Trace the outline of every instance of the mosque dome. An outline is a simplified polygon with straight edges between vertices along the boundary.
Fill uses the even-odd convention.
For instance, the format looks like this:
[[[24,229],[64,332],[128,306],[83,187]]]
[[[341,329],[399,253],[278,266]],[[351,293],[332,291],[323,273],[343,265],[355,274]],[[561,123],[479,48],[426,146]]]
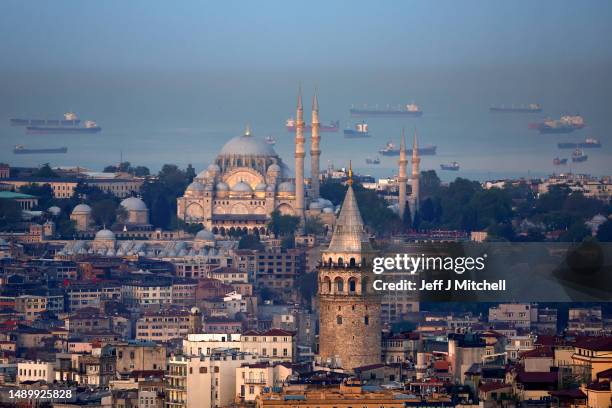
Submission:
[[[72,214],[91,214],[92,210],[90,206],[86,204],[80,204],[76,206],[75,206],[72,212]]]
[[[229,189],[229,187],[227,183],[223,182],[219,182],[218,184],[217,182],[216,189],[218,191],[228,191]]]
[[[209,241],[213,241],[215,238],[213,233],[205,229],[199,230],[195,237],[196,240]]]
[[[247,183],[240,181],[232,187],[231,191],[236,192],[244,193],[248,193],[252,192],[252,190],[250,186]]]
[[[271,184],[267,185],[266,190],[268,192],[274,192],[275,190],[275,186],[276,185]]]
[[[244,135],[232,138],[222,147],[220,154],[222,156],[231,156],[235,155],[240,156],[277,156],[277,154],[270,144],[266,143],[265,140],[254,137],[247,131]]]
[[[255,191],[260,192],[265,192],[267,187],[265,183],[260,183],[256,185],[255,190]]]
[[[50,206],[47,211],[54,216],[58,216],[61,212],[61,209],[57,206]]]
[[[103,229],[99,231],[98,231],[95,236],[95,240],[115,240],[115,234],[111,231],[107,229]]]
[[[280,192],[286,192],[291,193],[295,192],[295,185],[292,183],[287,181],[280,184],[279,183],[278,190]]]
[[[146,205],[140,198],[134,197],[130,197],[125,199],[120,203],[122,207],[129,211],[146,211],[147,209]]]
[[[209,173],[208,170],[204,170],[197,174],[198,175],[194,178],[200,180],[207,179],[209,177]]]
[[[332,214],[334,213],[334,209],[330,207],[327,207],[323,208],[322,212],[326,214]]]
[[[208,166],[207,171],[211,174],[218,174],[221,170],[219,166],[217,164],[213,163]]]
[[[187,187],[186,191],[199,192],[203,191],[205,190],[205,186],[200,182],[198,181],[194,181]]]
[[[268,168],[267,171],[269,174],[272,173],[279,173],[281,172],[281,168],[278,164],[274,163],[275,164],[271,164]]]
[[[315,202],[311,202],[309,206],[309,209],[313,210],[316,209],[321,209],[322,207],[322,205],[317,201],[313,201]]]

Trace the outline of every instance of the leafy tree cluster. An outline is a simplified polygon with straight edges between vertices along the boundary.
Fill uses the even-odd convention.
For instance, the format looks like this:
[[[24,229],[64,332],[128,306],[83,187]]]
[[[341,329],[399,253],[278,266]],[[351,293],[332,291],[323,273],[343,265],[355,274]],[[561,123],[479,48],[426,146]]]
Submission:
[[[143,199],[150,210],[150,221],[152,225],[163,229],[174,228],[179,226],[176,214],[177,210],[176,199],[182,195],[191,180],[190,172],[178,168],[178,166],[171,164],[165,164],[159,172],[156,178],[145,183],[143,190]]]
[[[8,199],[0,199],[0,231],[3,231],[15,229],[18,224],[21,220],[21,209],[19,205],[16,201]]]
[[[32,173],[32,176],[38,178],[58,178],[59,176],[56,172],[52,170],[49,164],[50,163],[44,163],[39,169]]]
[[[118,165],[110,165],[105,167],[103,171],[107,173],[122,172],[131,174],[138,177],[145,177],[150,175],[150,171],[147,167],[143,166],[138,166],[132,167],[131,163],[127,161],[119,163]]]

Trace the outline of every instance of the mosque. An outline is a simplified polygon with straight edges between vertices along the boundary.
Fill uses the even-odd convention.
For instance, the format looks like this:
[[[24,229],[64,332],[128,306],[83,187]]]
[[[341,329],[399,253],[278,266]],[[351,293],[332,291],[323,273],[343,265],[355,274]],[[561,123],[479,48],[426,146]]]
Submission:
[[[187,188],[183,196],[177,199],[177,212],[178,218],[188,223],[201,223],[208,230],[221,235],[237,230],[266,234],[266,226],[273,211],[278,211],[282,214],[296,216],[304,221],[305,217],[318,216],[330,230],[335,220],[333,203],[319,197],[320,126],[318,100],[315,94],[312,106],[312,133],[310,149],[311,161],[310,185],[306,194],[304,171],[305,147],[302,95],[298,94],[295,146],[295,174],[291,175],[287,166],[275,151],[273,147],[264,140],[253,136],[248,128],[243,135],[232,138],[223,147],[214,162],[201,172]]]

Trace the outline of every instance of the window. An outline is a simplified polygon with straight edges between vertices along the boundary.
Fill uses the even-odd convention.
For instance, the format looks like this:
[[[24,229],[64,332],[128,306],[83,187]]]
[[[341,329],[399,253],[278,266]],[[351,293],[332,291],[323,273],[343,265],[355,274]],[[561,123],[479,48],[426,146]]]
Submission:
[[[337,324],[340,325],[342,324],[342,316],[338,315],[337,318]]]

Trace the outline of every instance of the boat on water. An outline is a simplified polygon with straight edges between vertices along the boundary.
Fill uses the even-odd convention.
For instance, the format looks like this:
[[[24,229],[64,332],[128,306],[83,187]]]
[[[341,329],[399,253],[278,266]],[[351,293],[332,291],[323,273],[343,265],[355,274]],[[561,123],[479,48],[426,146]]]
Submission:
[[[441,164],[440,166],[441,170],[452,171],[457,171],[460,169],[460,165],[455,161],[449,164]]]
[[[542,122],[535,122],[528,125],[529,129],[538,130],[542,134],[560,134],[571,133],[576,130],[581,129],[585,126],[584,118],[580,115],[563,115],[558,120],[547,119]]]
[[[352,106],[349,111],[352,116],[410,116],[417,117],[422,116],[423,112],[418,105],[414,103],[411,103],[403,106],[399,105],[396,107],[392,107],[388,105],[384,108],[379,108],[378,106],[372,107],[365,106],[361,108],[356,108]]]
[[[102,129],[95,121],[89,120],[84,121],[84,126],[36,126],[32,125],[30,126],[26,126],[26,130],[28,134],[63,134],[86,133],[99,133]]]
[[[386,156],[399,156],[400,152],[400,147],[395,144],[389,140],[383,148],[379,150],[379,154]],[[433,145],[427,145],[418,148],[418,155],[435,155],[437,150],[437,146]],[[407,155],[412,155],[412,148],[407,148],[406,151]]]
[[[331,121],[327,123],[321,123],[319,128],[320,132],[338,132],[340,128],[340,124],[338,120],[334,121]],[[289,118],[286,122],[286,127],[287,131],[292,132],[296,132],[296,122],[294,118]],[[304,123],[304,132],[311,132],[312,128],[310,124]]]
[[[568,159],[566,158],[561,158],[557,157],[553,159],[553,164],[557,166],[560,165],[566,165],[568,161]]]
[[[15,145],[13,152],[15,154],[63,154],[67,153],[67,147],[51,148],[40,148],[38,149],[26,148],[22,145]]]
[[[376,165],[380,164],[380,158],[378,157],[372,158],[368,157],[367,159],[366,157],[366,164],[369,164]]]
[[[270,145],[275,145],[276,143],[276,139],[272,136],[270,135],[265,138],[266,143]]]
[[[602,146],[601,142],[595,138],[587,138],[581,142],[560,142],[557,144],[558,148],[563,149],[587,148],[601,148]]]
[[[67,112],[63,114],[63,119],[40,119],[18,118],[10,118],[10,126],[78,126],[81,121],[74,112]]]
[[[369,133],[368,124],[362,121],[362,122],[356,124],[354,128],[346,127],[343,132],[345,138],[368,138],[372,136]]]
[[[572,162],[583,162],[587,161],[588,157],[588,155],[585,155],[582,150],[583,149],[576,149],[572,154]]]
[[[490,112],[514,113],[537,113],[542,111],[542,106],[536,103],[532,103],[527,105],[513,105],[507,106],[503,105],[499,106],[491,106],[489,109]]]

